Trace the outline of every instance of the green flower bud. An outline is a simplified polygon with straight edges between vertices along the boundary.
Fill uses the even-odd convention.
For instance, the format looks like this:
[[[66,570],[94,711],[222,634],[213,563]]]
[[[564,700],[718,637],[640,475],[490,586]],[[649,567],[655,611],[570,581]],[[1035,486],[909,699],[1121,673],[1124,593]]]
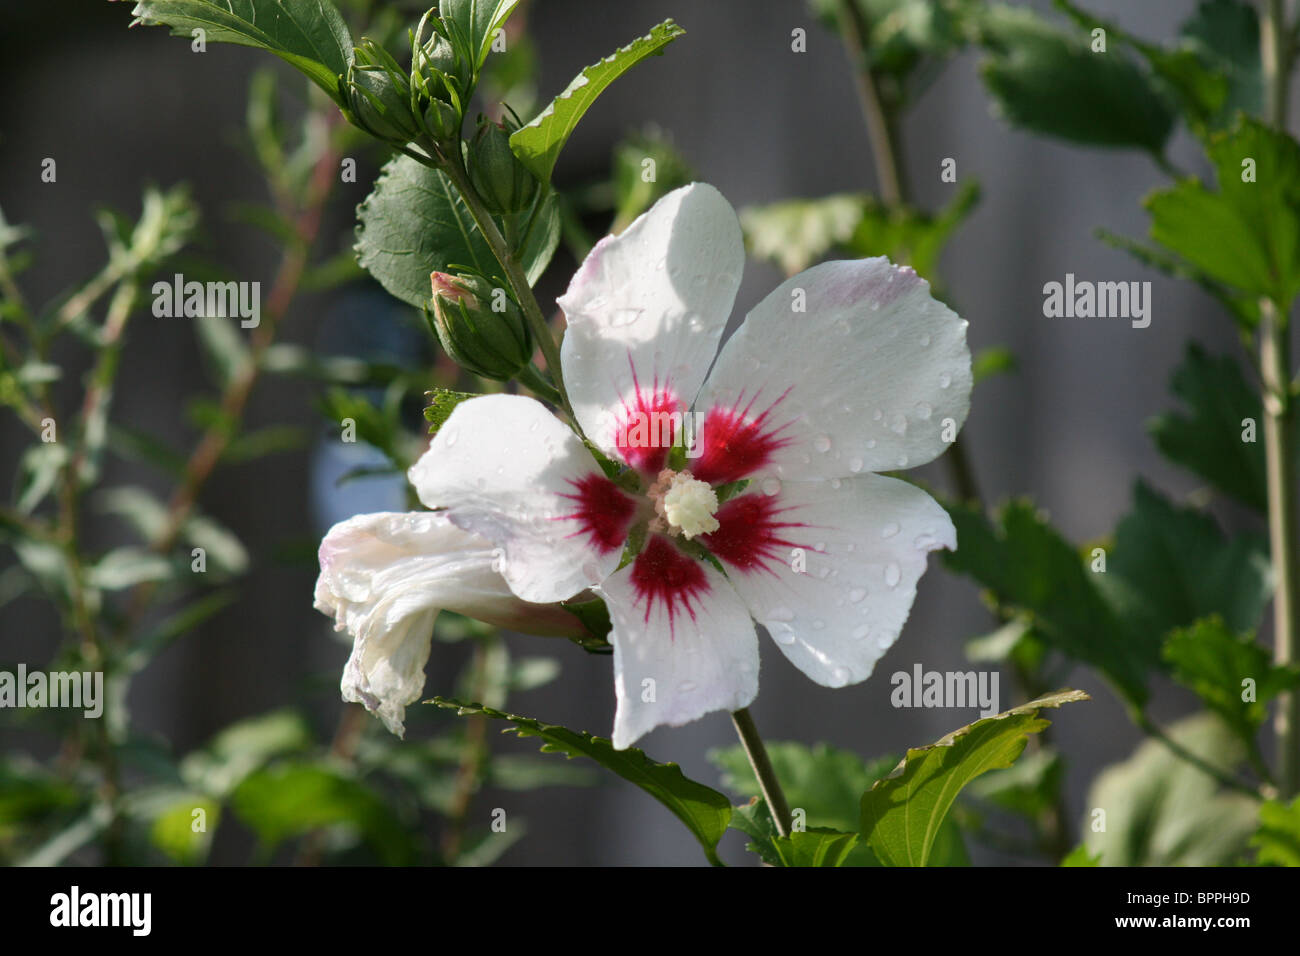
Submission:
[[[469,148],[468,162],[470,181],[490,211],[500,214],[518,212],[528,207],[536,195],[539,182],[515,156],[509,146],[509,132],[501,125],[485,120],[480,122],[479,128]]]
[[[473,276],[454,276],[434,271],[431,275],[432,293],[432,326],[445,352],[464,369],[482,377],[504,381],[511,379],[530,361],[533,350],[532,337],[520,309],[502,288],[495,287],[485,279]]]
[[[451,45],[445,38],[435,35],[413,54],[411,82],[432,98],[448,101],[449,97],[444,78],[450,78],[453,85],[463,92],[469,75],[456,56]]]
[[[423,115],[424,126],[427,134],[435,143],[444,144],[449,143],[458,144],[461,117],[454,107],[441,100],[435,99],[430,101]]]
[[[405,79],[381,65],[357,62],[350,67],[348,77],[349,103],[357,124],[377,137],[391,143],[404,145],[419,137],[419,127],[410,107],[410,90]]]

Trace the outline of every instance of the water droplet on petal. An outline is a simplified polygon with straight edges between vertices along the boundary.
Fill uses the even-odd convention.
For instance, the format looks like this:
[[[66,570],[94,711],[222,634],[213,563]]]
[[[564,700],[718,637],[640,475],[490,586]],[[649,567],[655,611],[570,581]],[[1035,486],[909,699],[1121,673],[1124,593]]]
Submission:
[[[695,690],[697,685],[692,680],[682,680],[678,686],[678,691],[684,694],[689,693]]]
[[[864,464],[861,458],[854,458],[848,463],[849,470],[853,473],[859,473],[863,468]]]
[[[950,374],[944,371],[939,378],[939,384],[941,388],[946,389],[950,387],[952,383],[952,378]]]
[[[868,449],[872,449],[876,447],[877,443],[875,439],[868,439],[865,444]]]
[[[848,596],[851,603],[859,603],[864,599],[867,593],[865,589],[859,588],[855,588],[850,591]]]
[[[909,460],[908,456],[904,455],[900,455],[897,461],[897,465],[899,468],[903,468],[907,467]]]
[[[837,478],[832,478],[830,481],[831,488],[838,490],[842,485],[841,479]]]
[[[448,447],[453,446],[458,438],[458,429],[455,428],[443,431],[445,445]]]
[[[919,341],[922,347],[928,347],[931,343],[931,336],[927,333],[923,333],[920,337]]]
[[[896,522],[889,522],[881,529],[881,537],[887,539],[897,535],[901,529],[901,526]]]
[[[826,435],[818,435],[814,441],[814,446],[817,451],[824,453],[829,451],[832,443],[830,437]]]
[[[851,676],[849,671],[843,667],[835,667],[830,676],[830,686],[837,688],[846,686],[849,682]]]
[[[761,483],[761,488],[764,494],[769,496],[773,496],[779,493],[782,487],[779,479],[772,477],[763,479]]]
[[[772,620],[782,622],[788,622],[794,619],[794,612],[785,606],[776,606],[770,610],[768,617]]]
[[[626,326],[635,322],[643,313],[644,309],[637,307],[626,307],[613,310],[609,315],[608,320],[610,326],[615,327]]]
[[[898,564],[894,562],[890,562],[885,568],[884,573],[884,578],[887,585],[891,588],[897,587],[901,577],[901,573]]]
[[[779,644],[786,645],[792,645],[795,641],[795,636],[793,632],[788,629],[782,629],[774,633],[774,638]]]
[[[929,420],[933,413],[933,408],[927,403],[921,402],[916,405],[916,416],[922,420]]]

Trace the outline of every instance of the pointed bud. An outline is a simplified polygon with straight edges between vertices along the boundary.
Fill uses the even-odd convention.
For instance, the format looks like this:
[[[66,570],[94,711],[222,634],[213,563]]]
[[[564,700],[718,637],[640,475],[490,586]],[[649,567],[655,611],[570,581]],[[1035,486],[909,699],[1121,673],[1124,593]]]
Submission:
[[[537,193],[539,182],[515,156],[509,145],[510,133],[503,125],[483,119],[469,148],[468,163],[471,182],[491,212],[500,214],[518,212],[528,207]]]
[[[384,141],[404,145],[416,139],[419,134],[419,128],[410,108],[410,90],[405,78],[378,64],[363,64],[358,61],[349,68],[348,79],[349,104],[357,125]]]
[[[530,361],[533,349],[532,338],[521,310],[505,290],[480,277],[450,275],[434,271],[431,275],[432,293],[432,326],[445,352],[466,370],[482,377],[504,381],[511,379]]]

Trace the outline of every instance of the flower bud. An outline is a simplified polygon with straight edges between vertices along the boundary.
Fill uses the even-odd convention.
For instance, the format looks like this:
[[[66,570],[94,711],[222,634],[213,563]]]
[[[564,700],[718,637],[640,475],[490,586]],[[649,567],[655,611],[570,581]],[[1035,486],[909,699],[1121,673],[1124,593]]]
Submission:
[[[495,213],[515,213],[527,208],[535,196],[539,182],[515,156],[509,145],[509,133],[504,126],[486,120],[480,122],[479,128],[469,148],[468,163],[471,182],[489,209]]]
[[[458,143],[461,118],[455,108],[448,103],[438,99],[432,99],[423,113],[424,127],[427,134],[436,144]]]
[[[434,271],[431,275],[432,292],[432,325],[445,352],[464,369],[482,377],[504,381],[511,379],[530,361],[533,349],[532,338],[521,311],[504,289],[495,287],[486,279],[473,276],[454,276]]]
[[[358,125],[375,136],[388,142],[403,145],[417,139],[420,130],[410,107],[410,90],[405,79],[381,65],[358,63],[350,67],[348,77],[348,95],[352,112]]]

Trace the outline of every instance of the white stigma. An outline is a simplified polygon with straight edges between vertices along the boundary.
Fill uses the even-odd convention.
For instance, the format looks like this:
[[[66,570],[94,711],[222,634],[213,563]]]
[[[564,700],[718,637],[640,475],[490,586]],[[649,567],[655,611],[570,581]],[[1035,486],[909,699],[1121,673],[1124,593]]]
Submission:
[[[688,470],[672,474],[670,486],[662,497],[662,514],[672,528],[678,528],[688,540],[699,534],[711,533],[719,528],[719,523],[714,516],[718,508],[717,496],[709,484],[693,477]]]

